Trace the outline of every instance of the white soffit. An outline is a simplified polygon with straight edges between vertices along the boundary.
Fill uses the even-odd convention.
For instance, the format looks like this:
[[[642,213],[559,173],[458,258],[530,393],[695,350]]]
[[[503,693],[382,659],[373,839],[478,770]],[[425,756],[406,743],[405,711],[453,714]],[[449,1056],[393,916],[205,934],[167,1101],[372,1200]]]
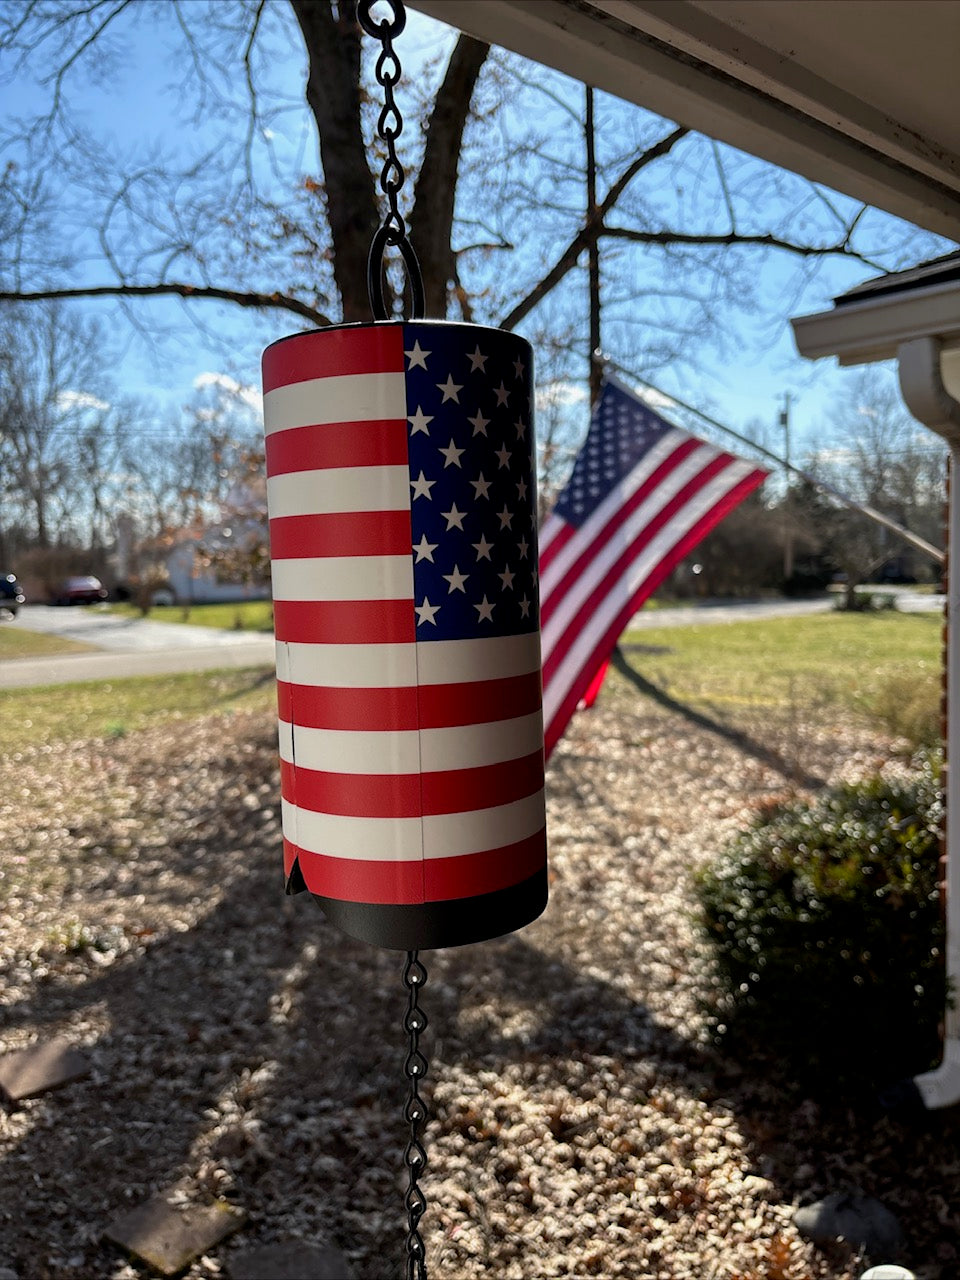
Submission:
[[[481,39],[495,43],[950,238],[960,239],[960,3],[954,0],[411,0],[411,6]]]

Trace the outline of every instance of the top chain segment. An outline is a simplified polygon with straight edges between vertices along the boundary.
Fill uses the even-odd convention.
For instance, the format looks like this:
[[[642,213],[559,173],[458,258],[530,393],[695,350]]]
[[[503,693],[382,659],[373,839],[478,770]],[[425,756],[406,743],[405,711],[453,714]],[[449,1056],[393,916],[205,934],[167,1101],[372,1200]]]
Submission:
[[[410,285],[411,299],[411,319],[421,319],[424,313],[424,290],[419,262],[408,238],[404,219],[399,210],[398,197],[406,176],[397,154],[396,143],[403,130],[403,120],[394,96],[394,87],[400,79],[402,68],[392,41],[405,29],[406,13],[401,0],[379,0],[394,16],[375,21],[371,12],[377,0],[357,0],[357,19],[364,32],[380,42],[381,50],[376,63],[375,76],[384,91],[384,105],[378,118],[378,134],[386,146],[387,158],[381,169],[380,185],[388,205],[387,215],[372,240],[368,262],[368,289],[374,320],[389,320],[383,293],[383,273],[388,246],[399,251]]]

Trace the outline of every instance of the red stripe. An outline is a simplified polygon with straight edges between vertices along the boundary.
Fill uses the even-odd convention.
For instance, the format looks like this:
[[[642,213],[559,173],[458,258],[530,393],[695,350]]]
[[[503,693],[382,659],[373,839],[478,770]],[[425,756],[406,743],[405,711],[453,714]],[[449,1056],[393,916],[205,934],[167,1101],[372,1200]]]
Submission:
[[[562,735],[599,666],[612,651],[632,616],[690,551],[736,506],[767,478],[765,471],[755,471],[750,473],[727,493],[698,521],[688,529],[629,598],[604,633],[600,636],[569,686],[568,690],[545,729],[545,752],[547,759]],[[545,671],[545,685],[549,687],[549,677]]]
[[[575,561],[569,565],[562,579],[551,588],[541,600],[541,629],[545,628],[551,615],[563,599],[571,583],[578,581],[584,576],[586,563],[594,557],[598,548],[602,548],[638,508],[693,451],[702,446],[703,442],[695,439],[688,439],[680,444],[674,452],[652,472],[628,500],[613,513],[605,525],[599,529]],[[663,508],[653,519],[663,523],[663,510],[675,510],[682,496],[689,493],[691,485],[698,486],[703,472],[699,472],[693,481],[688,482],[667,508]],[[710,465],[723,467],[734,460],[729,454],[723,454]],[[652,520],[644,529],[643,534],[646,541],[647,530],[653,528]],[[572,536],[580,531],[572,527]],[[565,537],[564,544],[571,539]],[[541,579],[544,570],[541,565]]]
[[[279,716],[283,720],[306,728],[375,731],[417,730],[418,726],[417,688],[413,686],[394,688],[346,688],[302,685],[278,681]]]
[[[407,426],[405,420],[389,419],[358,423],[310,424],[270,433],[265,439],[266,474],[271,476],[309,470],[382,465],[405,465],[407,461]]]
[[[278,681],[280,719],[310,728],[376,731],[393,731],[451,727],[509,719],[533,713],[541,707],[541,687],[539,670],[529,674],[487,681],[414,687],[386,688],[346,688],[295,684]]]
[[[281,787],[283,796],[301,808],[321,813],[360,818],[409,818],[474,811],[510,803],[536,793],[543,785],[543,756],[538,751],[522,758],[473,768],[423,773],[376,775],[318,771],[281,761]]]
[[[263,382],[265,393],[281,386],[323,377],[403,371],[403,334],[401,324],[320,330],[297,334],[274,343],[263,352],[262,365]]]
[[[541,537],[538,562],[541,578],[548,568],[550,564],[566,544],[576,533],[576,527],[563,521],[561,517],[552,515],[550,519],[563,526],[553,534],[545,546],[543,540],[543,534],[546,530],[541,531]]]
[[[620,577],[661,529],[720,472],[737,461],[729,455],[723,453],[713,459],[681,488],[640,530],[609,568],[597,580],[593,563],[613,538],[622,523],[619,519],[611,521],[574,563],[562,580],[550,594],[551,614],[558,608],[570,589],[586,580],[593,580],[595,585],[550,650],[543,664],[544,680],[547,684],[572,644],[616,586]]]
[[[363,601],[278,601],[273,602],[276,640],[287,642],[344,644],[351,643],[409,643],[415,640],[415,617],[411,600]]]
[[[468,898],[508,888],[525,880],[542,868],[546,861],[546,830],[503,848],[455,857],[399,862],[341,858],[309,852],[290,844],[291,858],[297,856],[307,889],[315,894],[352,902],[395,904],[414,904]]]
[[[402,555],[411,553],[412,539],[410,515],[408,510],[379,512],[314,513],[274,518],[269,521],[271,555],[274,560],[299,558],[392,555]]]

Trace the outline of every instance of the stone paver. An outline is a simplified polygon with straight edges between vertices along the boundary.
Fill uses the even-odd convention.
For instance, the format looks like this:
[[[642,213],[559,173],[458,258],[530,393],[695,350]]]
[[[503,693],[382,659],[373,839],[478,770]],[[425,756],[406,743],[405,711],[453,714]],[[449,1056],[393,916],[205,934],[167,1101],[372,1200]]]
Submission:
[[[11,1101],[17,1102],[64,1086],[88,1075],[91,1069],[88,1060],[64,1039],[36,1043],[23,1050],[15,1051],[0,1057],[0,1088]]]
[[[227,1271],[232,1280],[352,1280],[352,1273],[345,1259],[337,1250],[328,1246],[318,1246],[299,1241],[291,1241],[260,1247],[235,1254],[227,1262]]]
[[[243,1225],[246,1215],[240,1210],[222,1201],[211,1204],[182,1207],[173,1205],[161,1194],[115,1219],[106,1230],[105,1237],[143,1260],[162,1275],[172,1276],[185,1268],[191,1261],[207,1252],[220,1241]]]

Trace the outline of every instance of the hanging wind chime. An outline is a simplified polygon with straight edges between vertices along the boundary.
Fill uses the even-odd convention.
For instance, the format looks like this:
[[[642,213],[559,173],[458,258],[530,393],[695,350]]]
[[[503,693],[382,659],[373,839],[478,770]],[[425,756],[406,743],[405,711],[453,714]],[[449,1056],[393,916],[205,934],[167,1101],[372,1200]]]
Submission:
[[[547,890],[531,348],[511,332],[425,318],[421,271],[397,204],[404,177],[395,146],[403,124],[392,93],[401,69],[392,41],[406,25],[401,0],[387,0],[393,17],[374,22],[371,0],[358,0],[358,21],[381,44],[375,75],[385,94],[377,130],[388,154],[379,179],[389,210],[371,245],[367,280],[374,321],[289,335],[268,347],[263,356],[264,409],[277,667],[286,892],[310,891],[330,921],[355,938],[404,952],[407,1101],[406,1278],[426,1280],[426,1264],[419,1224],[427,1203],[418,1184],[427,1162],[421,1136],[427,1115],[419,1090],[428,1065],[419,1044],[427,1022],[418,1000],[427,975],[418,951],[481,941],[511,932],[536,918],[546,906]],[[409,319],[389,318],[382,283],[388,248],[399,254],[411,298]]]

